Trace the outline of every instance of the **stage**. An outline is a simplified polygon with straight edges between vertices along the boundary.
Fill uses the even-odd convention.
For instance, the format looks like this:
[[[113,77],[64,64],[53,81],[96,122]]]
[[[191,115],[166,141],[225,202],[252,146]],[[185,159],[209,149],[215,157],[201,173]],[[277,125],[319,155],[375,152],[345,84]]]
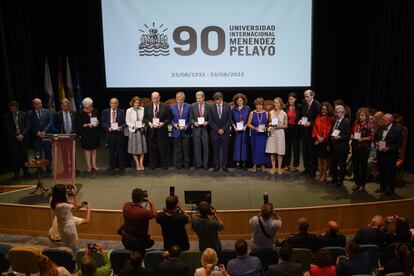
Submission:
[[[398,214],[412,219],[412,198],[414,194],[414,175],[405,173],[403,185],[398,186],[395,195],[387,196],[373,192],[378,186],[374,183],[367,183],[366,192],[352,192],[352,181],[345,181],[344,186],[340,188],[320,182],[299,174],[290,172],[280,176],[262,172],[255,173],[231,168],[229,173],[198,170],[177,170],[173,168],[167,170],[157,169],[153,171],[137,172],[129,167],[124,175],[109,175],[104,172],[106,159],[105,151],[100,150],[99,163],[102,172],[90,177],[82,171],[77,179],[78,194],[79,201],[91,202],[93,210],[91,223],[87,226],[82,226],[79,231],[81,237],[101,239],[119,239],[115,231],[122,223],[122,204],[131,200],[131,192],[134,188],[139,187],[149,192],[158,210],[162,210],[170,186],[174,186],[177,194],[185,209],[190,211],[194,208],[194,204],[184,204],[184,191],[211,191],[212,203],[217,209],[226,226],[221,236],[225,239],[248,238],[250,234],[248,219],[257,213],[263,201],[263,193],[267,191],[270,200],[283,218],[284,224],[280,235],[283,236],[295,231],[297,219],[301,216],[309,217],[311,224],[311,231],[319,232],[328,218],[338,220],[344,233],[352,234],[358,228],[366,225],[371,217],[377,213],[385,215]],[[0,233],[16,233],[34,235],[46,235],[52,216],[48,203],[50,198],[28,194],[34,190],[35,182],[34,178],[17,181],[12,178],[12,174],[0,175],[0,186],[5,192],[0,195]],[[152,235],[157,239],[161,238],[159,226],[152,222],[150,227]],[[52,178],[46,177],[43,182],[50,192]],[[81,171],[85,169],[81,159],[77,164]],[[80,211],[80,216],[85,216],[84,211]],[[190,229],[190,237],[195,238]]]

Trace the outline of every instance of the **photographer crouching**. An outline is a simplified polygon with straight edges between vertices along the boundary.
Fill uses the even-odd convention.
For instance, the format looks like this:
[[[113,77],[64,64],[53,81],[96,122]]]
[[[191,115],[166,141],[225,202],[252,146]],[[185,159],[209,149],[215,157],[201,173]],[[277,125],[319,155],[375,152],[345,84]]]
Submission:
[[[139,188],[137,188],[132,191],[132,202],[126,202],[123,207],[123,211],[124,223],[118,231],[118,234],[122,236],[122,242],[125,248],[134,251],[140,251],[141,255],[145,256],[145,249],[152,247],[154,245],[154,241],[150,239],[150,235],[148,233],[149,221],[157,216],[157,211],[147,192]],[[149,210],[143,206],[144,202],[148,202]]]

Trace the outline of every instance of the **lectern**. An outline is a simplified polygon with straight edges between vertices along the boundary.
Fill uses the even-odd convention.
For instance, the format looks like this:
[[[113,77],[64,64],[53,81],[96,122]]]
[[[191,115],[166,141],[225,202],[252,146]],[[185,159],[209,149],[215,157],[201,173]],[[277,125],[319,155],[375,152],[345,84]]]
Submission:
[[[52,143],[52,163],[53,181],[53,185],[58,184],[75,185],[76,175],[76,161],[75,157],[76,147],[76,134],[50,134],[48,136]]]

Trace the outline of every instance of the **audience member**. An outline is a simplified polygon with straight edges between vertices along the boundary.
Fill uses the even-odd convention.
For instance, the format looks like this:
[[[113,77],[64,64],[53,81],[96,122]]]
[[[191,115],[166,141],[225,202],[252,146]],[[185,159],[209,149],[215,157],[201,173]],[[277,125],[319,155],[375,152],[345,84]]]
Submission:
[[[333,263],[332,257],[329,251],[328,250],[320,249],[316,254],[314,261],[311,265],[309,273],[309,276],[336,276],[336,267]]]
[[[92,253],[88,245],[85,254],[81,259],[80,262],[80,270],[78,270],[78,276],[107,276],[111,274],[111,263],[107,253],[103,251],[103,247],[100,245],[93,245],[97,253],[98,252],[102,257],[104,262],[102,266],[99,267],[98,268],[95,259],[91,256],[91,252]]]
[[[269,116],[269,130],[270,134],[267,140],[265,152],[268,154],[270,154],[272,167],[270,173],[271,174],[275,174],[276,170],[276,161],[278,168],[278,174],[280,175],[283,173],[282,168],[283,157],[285,154],[285,133],[284,129],[286,129],[288,124],[288,120],[287,115],[283,110],[284,104],[281,98],[277,97],[274,100],[274,109],[270,111]]]
[[[247,129],[248,118],[250,111],[250,107],[246,105],[247,103],[247,99],[245,95],[241,93],[237,93],[233,98],[233,102],[237,104],[232,110],[232,123],[234,131],[233,144],[234,145],[233,152],[233,160],[235,163],[236,168],[240,168],[247,169],[248,154],[249,148],[249,137]]]
[[[97,110],[93,108],[93,100],[88,97],[84,98],[82,102],[83,110],[80,110],[78,124],[79,122],[78,133],[80,136],[80,140],[81,148],[83,149],[87,167],[87,172],[91,173],[94,171],[100,171],[96,164],[96,149],[99,148],[100,132],[99,126],[100,122],[99,121],[100,119]]]
[[[414,260],[410,251],[410,247],[403,243],[401,243],[395,246],[395,257],[388,262],[384,267],[383,273],[386,274],[398,272],[401,272],[405,274],[403,275],[412,275],[413,272]]]
[[[189,217],[181,207],[178,200],[178,197],[174,195],[171,195],[166,198],[166,206],[163,212],[159,212],[156,217],[156,222],[161,225],[164,244],[164,249],[167,250],[174,244],[178,245],[182,250],[188,250],[190,246],[187,234],[185,227],[189,221]]]
[[[255,173],[259,169],[265,171],[264,165],[268,162],[268,158],[265,152],[267,138],[267,134],[265,130],[268,123],[268,113],[263,108],[263,98],[258,98],[254,100],[255,110],[251,111],[248,118],[247,126],[250,130],[251,162],[252,160],[253,166],[251,172]]]
[[[142,267],[142,257],[139,251],[133,251],[130,256],[124,267],[120,272],[119,276],[155,276],[155,273],[154,273],[147,269]]]
[[[275,250],[275,236],[277,232],[282,226],[282,220],[280,216],[274,211],[272,203],[264,203],[262,207],[259,215],[253,217],[249,220],[249,224],[252,230],[252,240],[251,238],[252,246],[252,250],[257,252],[268,249]]]
[[[135,188],[132,192],[132,202],[126,202],[123,207],[123,213],[124,223],[118,231],[118,232],[122,237],[122,242],[126,249],[137,251],[140,251],[142,257],[145,253],[145,249],[152,247],[154,243],[154,241],[150,239],[148,232],[149,225],[149,221],[157,216],[157,211],[152,201],[146,191],[145,192],[139,188]],[[143,205],[144,202],[148,202],[150,210],[146,209]]]
[[[237,257],[229,261],[227,265],[227,270],[231,276],[242,276],[246,275],[253,276],[261,276],[263,273],[262,264],[258,257],[254,256],[250,256],[246,253],[248,253],[248,246],[246,240],[238,239],[235,244],[235,249],[237,253]]]
[[[318,163],[319,175],[315,179],[319,181],[326,181],[328,171],[329,161],[329,152],[327,151],[329,135],[332,129],[333,116],[332,115],[333,110],[331,104],[328,102],[323,102],[319,108],[319,114],[315,120],[313,128],[312,137],[314,140],[315,148],[315,152],[318,159]]]
[[[211,248],[206,248],[203,252],[201,259],[202,266],[201,268],[197,268],[193,276],[230,276],[230,275],[226,270],[226,269],[223,265],[217,266],[218,258],[217,259],[217,254],[215,250]]]
[[[409,220],[404,217],[396,217],[392,223],[394,227],[391,228],[386,237],[385,243],[387,244],[399,242],[402,243],[411,243],[412,241],[412,232],[410,231]]]
[[[379,176],[380,186],[375,192],[386,192],[387,195],[390,195],[394,193],[396,182],[396,174],[397,170],[396,166],[399,155],[399,150],[402,145],[402,136],[401,129],[397,127],[393,124],[393,116],[390,114],[385,114],[383,117],[384,125],[378,128],[375,134],[375,143],[377,151],[377,160]]]
[[[335,221],[331,220],[326,223],[324,231],[321,235],[317,237],[317,249],[318,249],[329,246],[345,247],[346,245],[346,237],[343,235],[339,233],[339,224]]]
[[[288,119],[288,126],[285,130],[286,149],[284,160],[284,165],[285,171],[289,171],[292,157],[292,152],[294,157],[293,162],[292,172],[297,172],[298,170],[300,158],[299,150],[300,146],[300,131],[298,123],[302,116],[301,111],[301,106],[297,100],[297,96],[295,92],[291,92],[288,96],[288,103],[284,110],[287,115]]]
[[[317,237],[313,234],[308,232],[309,226],[309,222],[306,218],[302,217],[298,219],[298,232],[292,234],[285,239],[284,242],[289,244],[294,248],[307,248],[313,251],[315,251],[317,244]]]
[[[41,254],[38,258],[39,272],[40,276],[71,276],[71,273],[64,267],[56,265],[53,261],[46,256]]]
[[[382,232],[383,221],[383,217],[379,215],[375,215],[371,220],[370,224],[368,224],[368,228],[365,228],[359,229],[353,239],[356,243],[361,244],[375,244],[379,246],[379,247],[383,247],[386,239],[387,235],[383,230]]]
[[[346,250],[347,256],[339,256],[337,260],[337,276],[348,276],[360,274],[371,274],[371,263],[369,254],[367,251],[363,252],[359,252],[359,245],[353,241],[349,241],[347,245]]]
[[[224,225],[218,216],[215,208],[212,208],[208,202],[203,201],[199,203],[198,208],[199,214],[191,217],[191,226],[193,230],[197,235],[199,240],[199,250],[203,251],[207,248],[212,248],[217,252],[221,252],[221,243],[218,234],[218,232],[224,229]],[[212,219],[209,217],[209,213],[213,215]]]
[[[299,122],[302,127],[302,148],[303,154],[302,154],[304,166],[304,170],[301,174],[308,174],[313,177],[316,175],[317,164],[314,145],[312,138],[313,125],[317,115],[320,103],[314,99],[315,93],[311,90],[306,90],[304,93],[304,100],[302,106],[302,117]]]
[[[302,271],[301,264],[292,262],[290,261],[293,249],[292,248],[289,244],[287,244],[282,247],[280,254],[281,263],[274,265],[270,265],[268,270],[265,274],[265,276],[281,276],[279,275],[288,276],[301,276],[303,275]]]
[[[338,187],[342,187],[346,172],[346,163],[347,157],[349,150],[350,126],[349,120],[344,117],[344,107],[340,105],[335,107],[335,119],[332,130],[329,136],[328,144],[331,155],[331,164],[330,171],[332,178],[329,184],[334,184]]]
[[[4,116],[3,122],[3,126],[6,137],[6,144],[10,154],[9,156],[11,165],[14,172],[14,178],[19,180],[20,175],[21,168],[25,177],[31,176],[29,175],[28,168],[23,164],[29,160],[28,159],[29,134],[29,125],[28,118],[27,114],[23,111],[19,111],[19,105],[16,101],[12,101],[8,103],[9,111]]]
[[[205,101],[205,96],[203,91],[199,91],[195,93],[196,99],[196,103],[193,103],[190,110],[190,121],[193,126],[192,131],[193,142],[194,152],[194,168],[197,170],[203,168],[208,171],[209,151],[209,133],[208,129],[209,119],[209,115],[208,117],[210,107]]]
[[[56,184],[52,189],[51,208],[54,212],[57,219],[57,224],[60,237],[63,245],[72,248],[73,250],[77,250],[79,241],[76,226],[73,218],[72,209],[77,208],[78,204],[77,199],[77,192],[73,186],[68,191],[66,186],[62,184]],[[69,202],[67,195],[70,191],[73,195],[73,203]]]
[[[176,93],[176,103],[172,105],[170,109],[172,117],[171,122],[173,127],[172,130],[172,134],[174,146],[174,161],[176,169],[180,169],[184,166],[185,170],[190,168],[190,138],[191,134],[190,113],[190,105],[185,102],[185,96],[184,92],[180,91]]]
[[[176,244],[172,244],[164,254],[165,260],[162,262],[158,263],[157,271],[157,275],[160,276],[186,276],[190,275],[190,269],[188,265],[184,263],[179,260],[179,256],[181,252],[181,250],[180,246]]]
[[[144,171],[144,157],[147,152],[147,146],[145,134],[145,126],[143,122],[144,113],[144,109],[141,105],[141,99],[135,95],[130,102],[131,107],[126,110],[126,116],[125,120],[128,127],[129,132],[128,139],[128,153],[132,155],[135,162],[135,167],[137,171]]]
[[[365,190],[365,185],[367,181],[368,169],[368,160],[371,148],[371,144],[374,139],[374,131],[373,122],[369,118],[368,108],[359,108],[357,112],[357,117],[352,128],[351,134],[352,142],[351,141],[352,152],[353,177],[355,184],[352,188],[353,190],[357,190],[361,192]]]

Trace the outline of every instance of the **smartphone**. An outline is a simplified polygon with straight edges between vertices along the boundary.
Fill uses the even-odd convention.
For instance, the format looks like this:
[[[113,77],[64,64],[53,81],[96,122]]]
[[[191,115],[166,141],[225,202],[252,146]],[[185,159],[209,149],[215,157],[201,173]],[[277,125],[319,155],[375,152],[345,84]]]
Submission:
[[[174,186],[170,186],[169,188],[170,192],[170,196],[174,196],[175,194],[175,187]]]
[[[263,199],[264,203],[269,203],[269,196],[267,192],[264,192],[263,195]]]

